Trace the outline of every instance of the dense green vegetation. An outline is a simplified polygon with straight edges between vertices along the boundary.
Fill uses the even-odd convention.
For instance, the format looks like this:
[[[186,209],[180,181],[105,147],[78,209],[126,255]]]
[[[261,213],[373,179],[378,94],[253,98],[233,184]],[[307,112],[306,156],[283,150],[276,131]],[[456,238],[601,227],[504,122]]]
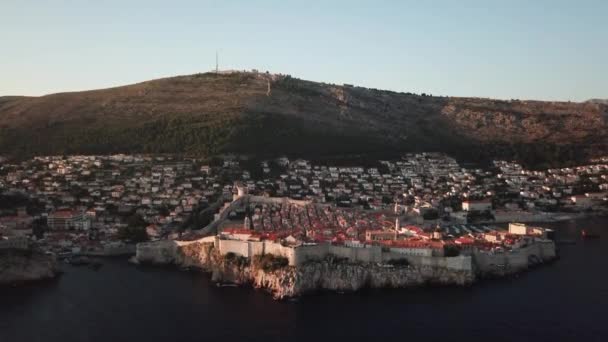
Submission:
[[[26,196],[20,193],[2,193],[0,196],[0,209],[15,209],[19,207],[27,206],[30,202],[30,199]]]
[[[136,243],[147,241],[149,238],[146,231],[146,226],[147,224],[140,215],[134,214],[127,219],[127,226],[123,227],[119,229],[118,234],[119,239],[129,241]]]
[[[256,255],[254,258],[254,263],[256,267],[260,268],[266,272],[271,272],[288,266],[288,259],[284,257],[271,254],[266,254],[262,255]]]
[[[487,210],[482,212],[473,210],[474,211],[469,211],[467,214],[467,222],[473,223],[478,222],[485,222],[494,220],[494,216],[490,210]]]
[[[244,121],[235,115],[218,115],[207,119],[199,117],[174,117],[167,116],[133,127],[92,127],[83,129],[66,125],[55,127],[53,131],[43,130],[28,131],[9,129],[0,129],[0,147],[18,157],[29,157],[40,154],[70,154],[85,153],[98,154],[121,153],[179,153],[203,156],[212,156],[222,152],[255,153],[261,156],[273,156],[283,154],[313,158],[324,158],[352,154],[359,160],[364,156],[385,158],[397,156],[406,151],[444,151],[461,160],[473,162],[486,162],[497,157],[519,160],[528,167],[541,168],[580,164],[593,155],[593,149],[583,146],[550,144],[541,142],[533,144],[501,144],[477,145],[447,140],[444,146],[400,144],[388,145],[380,139],[360,132],[336,133],[321,127],[315,127],[297,120],[267,114],[249,115]],[[24,136],[31,136],[31,139],[20,139]]]
[[[228,253],[224,255],[224,260],[229,264],[235,265],[239,267],[243,267],[248,265],[249,263],[249,259],[243,256],[236,255],[235,253],[231,252]]]
[[[32,199],[24,194],[18,193],[0,193],[0,213],[9,214],[16,214],[18,208],[26,208],[26,212],[31,215],[35,215],[39,213],[44,211],[44,205],[40,201],[36,199]]]
[[[286,77],[281,79],[273,86],[283,90],[302,96],[319,96],[322,94],[313,82],[305,81],[289,76]]]
[[[608,143],[602,133],[608,108],[601,105],[510,101],[423,96],[357,87],[344,87],[264,74],[237,73],[224,75],[208,73],[162,79],[124,87],[86,92],[58,94],[37,98],[0,98],[0,153],[22,158],[43,154],[176,153],[210,157],[227,151],[267,157],[285,154],[291,157],[327,159],[352,155],[358,160],[396,157],[405,152],[437,151],[447,153],[463,161],[482,162],[495,158],[516,159],[531,167],[542,168],[580,162],[608,151]],[[267,96],[267,86],[271,84],[271,96]]]
[[[0,131],[0,145],[20,156],[31,156],[37,154],[66,154],[85,153],[100,154],[133,152],[156,153],[171,153],[175,152],[202,155],[211,155],[219,153],[233,134],[234,119],[228,115],[215,115],[198,117],[175,117],[167,116],[134,126],[117,127],[113,126],[89,127],[75,127],[71,125],[59,125],[51,130],[37,130],[31,131],[4,129]],[[18,139],[24,136],[31,136],[31,139]]]
[[[392,265],[396,267],[404,267],[409,266],[409,263],[407,259],[392,259],[388,261],[388,264]]]
[[[444,256],[447,257],[452,257],[459,256],[460,254],[460,249],[458,246],[449,244],[451,245],[444,245]]]

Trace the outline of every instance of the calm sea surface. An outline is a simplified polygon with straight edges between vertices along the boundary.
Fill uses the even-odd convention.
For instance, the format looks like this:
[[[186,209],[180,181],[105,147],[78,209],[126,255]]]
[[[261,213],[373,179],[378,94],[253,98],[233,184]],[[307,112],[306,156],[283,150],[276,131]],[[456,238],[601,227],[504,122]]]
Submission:
[[[0,342],[42,341],[46,342],[91,341],[115,342],[120,341],[324,341],[328,340],[411,341],[608,341],[608,218],[595,218],[549,225],[558,230],[558,239],[576,239],[582,227],[603,234],[600,240],[577,241],[576,245],[561,245],[559,261],[511,279],[484,281],[470,288],[436,288],[368,291],[355,294],[322,294],[301,298],[296,301],[275,301],[264,292],[246,288],[218,288],[211,283],[208,275],[182,272],[167,268],[135,267],[122,260],[107,260],[99,272],[87,268],[65,267],[66,273],[56,281],[19,288],[0,289]]]

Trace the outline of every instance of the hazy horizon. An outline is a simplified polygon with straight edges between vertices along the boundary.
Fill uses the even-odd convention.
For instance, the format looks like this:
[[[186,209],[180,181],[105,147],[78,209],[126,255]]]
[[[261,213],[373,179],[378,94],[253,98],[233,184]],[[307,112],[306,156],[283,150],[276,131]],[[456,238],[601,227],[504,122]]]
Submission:
[[[584,101],[595,98],[608,99],[608,46],[602,43],[608,35],[608,23],[603,16],[608,10],[608,2],[588,0],[575,3],[567,1],[515,1],[491,5],[484,1],[437,2],[427,3],[404,1],[351,1],[291,3],[275,1],[246,2],[240,1],[184,1],[167,4],[158,1],[121,3],[117,1],[84,4],[65,1],[51,1],[41,4],[31,1],[7,1],[0,16],[0,37],[3,42],[0,87],[0,96],[21,95],[36,96],[59,92],[80,91],[126,85],[154,79],[209,71],[215,68],[215,52],[220,51],[220,69],[271,71],[313,81],[339,84],[346,83],[373,88],[444,96],[557,101]]]

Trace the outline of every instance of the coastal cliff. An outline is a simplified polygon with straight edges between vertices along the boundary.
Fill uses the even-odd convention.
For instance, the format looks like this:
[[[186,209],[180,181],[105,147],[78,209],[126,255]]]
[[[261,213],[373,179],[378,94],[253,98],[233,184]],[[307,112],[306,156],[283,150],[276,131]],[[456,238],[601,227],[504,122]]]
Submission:
[[[433,266],[391,265],[372,263],[353,263],[331,255],[319,260],[309,261],[296,267],[286,265],[270,269],[264,267],[258,261],[234,255],[221,255],[212,243],[203,243],[197,242],[181,245],[169,242],[138,246],[136,261],[140,263],[165,264],[174,264],[181,267],[195,267],[211,273],[213,281],[221,283],[249,284],[256,288],[268,290],[277,299],[293,297],[322,290],[339,291],[355,291],[366,288],[399,288],[419,286],[430,284],[467,286],[474,282],[475,276],[472,270],[455,270]]]
[[[322,290],[339,291],[355,291],[365,288],[402,288],[432,284],[465,286],[470,285],[479,279],[509,276],[526,271],[532,267],[555,260],[557,256],[554,242],[549,240],[540,240],[512,251],[499,252],[477,251],[468,256],[446,258],[442,257],[419,257],[413,256],[397,259],[390,253],[382,255],[382,262],[363,262],[350,260],[330,253],[295,265],[289,263],[286,258],[271,254],[254,255],[251,259],[232,252],[222,252],[211,239],[201,241],[161,241],[150,243],[139,244],[134,261],[138,263],[159,264],[171,264],[186,268],[197,268],[210,273],[214,282],[222,283],[249,284],[256,288],[268,290],[276,298],[293,297]]]
[[[46,255],[35,251],[25,250],[4,250],[0,252],[0,285],[11,285],[52,278],[59,273],[56,260],[53,256]]]
[[[372,264],[354,264],[330,258],[326,258],[325,260],[310,262],[298,268],[290,267],[270,272],[258,269],[253,272],[253,285],[257,288],[268,289],[275,298],[281,298],[292,297],[321,290],[354,292],[366,288],[402,288],[419,286],[431,284],[442,285],[457,285],[464,286],[472,284],[474,280],[474,273],[466,271],[456,271],[432,267],[398,266],[389,267]]]

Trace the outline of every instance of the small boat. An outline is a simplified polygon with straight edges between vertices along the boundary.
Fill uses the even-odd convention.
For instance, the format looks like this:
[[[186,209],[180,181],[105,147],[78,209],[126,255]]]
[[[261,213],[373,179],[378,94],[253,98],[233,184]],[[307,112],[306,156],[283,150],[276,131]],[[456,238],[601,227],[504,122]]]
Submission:
[[[583,229],[581,231],[581,237],[584,239],[596,239],[600,237],[600,235],[595,233],[588,232],[587,230]]]

